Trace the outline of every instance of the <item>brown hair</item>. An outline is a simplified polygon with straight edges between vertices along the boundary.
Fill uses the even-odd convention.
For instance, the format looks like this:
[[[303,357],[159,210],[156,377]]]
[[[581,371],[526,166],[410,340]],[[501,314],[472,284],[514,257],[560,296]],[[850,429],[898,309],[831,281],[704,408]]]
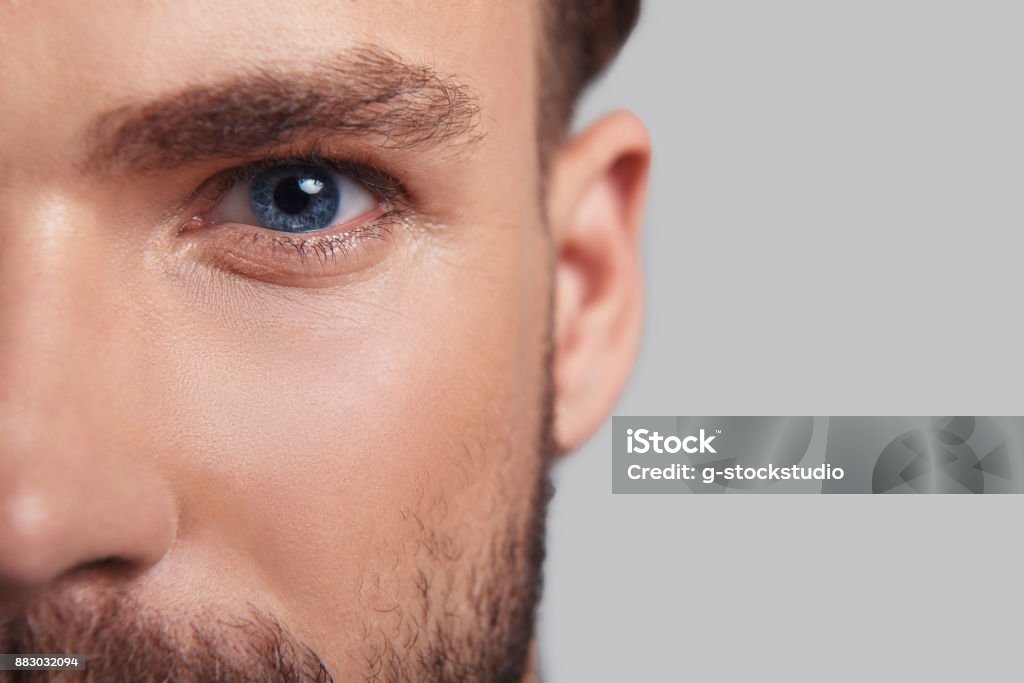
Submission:
[[[626,41],[637,22],[641,0],[544,0],[544,20],[546,35],[541,62],[541,139],[545,147],[560,140],[564,136],[571,121],[576,102],[583,91],[612,61]]]

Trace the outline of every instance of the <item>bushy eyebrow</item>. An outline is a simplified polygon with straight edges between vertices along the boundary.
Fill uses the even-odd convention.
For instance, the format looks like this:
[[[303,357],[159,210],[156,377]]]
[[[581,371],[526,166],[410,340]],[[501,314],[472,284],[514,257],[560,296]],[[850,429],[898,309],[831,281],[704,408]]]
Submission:
[[[250,157],[262,150],[286,145],[311,132],[345,136],[371,136],[377,148],[414,148],[443,145],[451,147],[471,144],[480,138],[478,99],[465,85],[424,65],[409,64],[391,52],[375,48],[358,48],[346,52],[330,62],[291,67],[253,69],[214,83],[191,86],[147,102],[130,103],[101,114],[90,125],[84,166],[91,171],[110,172],[123,170],[143,172],[174,167],[201,160]]]

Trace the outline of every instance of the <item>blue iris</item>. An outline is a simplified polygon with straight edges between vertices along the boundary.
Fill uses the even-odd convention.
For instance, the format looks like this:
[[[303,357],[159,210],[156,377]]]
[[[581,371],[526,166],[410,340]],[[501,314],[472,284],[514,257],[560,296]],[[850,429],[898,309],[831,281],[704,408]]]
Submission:
[[[264,227],[284,232],[299,233],[318,231],[331,226],[337,214],[341,197],[340,188],[330,172],[323,168],[306,165],[287,165],[270,168],[255,175],[251,181],[250,204],[256,217]]]

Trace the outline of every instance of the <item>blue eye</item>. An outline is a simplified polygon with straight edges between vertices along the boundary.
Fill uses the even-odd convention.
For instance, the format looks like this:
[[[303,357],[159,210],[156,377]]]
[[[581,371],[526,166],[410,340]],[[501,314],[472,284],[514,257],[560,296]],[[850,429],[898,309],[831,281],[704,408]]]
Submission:
[[[322,166],[307,164],[287,164],[272,167],[259,171],[248,180],[232,186],[214,210],[214,221],[247,224],[287,233],[307,233],[319,231],[348,222],[371,211],[379,205],[380,200],[362,184],[350,177]]]
[[[341,199],[341,193],[337,185],[326,170],[310,166],[282,166],[261,172],[252,179],[249,193],[252,211],[264,227],[285,232],[308,232],[320,230],[331,226],[337,214]]]

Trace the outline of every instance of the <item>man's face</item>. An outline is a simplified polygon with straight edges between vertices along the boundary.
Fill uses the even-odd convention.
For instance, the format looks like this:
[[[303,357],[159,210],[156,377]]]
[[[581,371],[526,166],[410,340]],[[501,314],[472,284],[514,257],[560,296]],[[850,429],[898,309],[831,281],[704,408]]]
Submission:
[[[176,680],[209,680],[214,665],[263,679],[262,666],[317,667],[316,655],[337,680],[513,680],[519,676],[530,637],[546,467],[552,253],[541,200],[537,139],[539,9],[534,3],[408,0],[400,2],[2,2],[0,8],[0,571],[6,625],[0,650],[80,652],[95,677],[167,675]]]

